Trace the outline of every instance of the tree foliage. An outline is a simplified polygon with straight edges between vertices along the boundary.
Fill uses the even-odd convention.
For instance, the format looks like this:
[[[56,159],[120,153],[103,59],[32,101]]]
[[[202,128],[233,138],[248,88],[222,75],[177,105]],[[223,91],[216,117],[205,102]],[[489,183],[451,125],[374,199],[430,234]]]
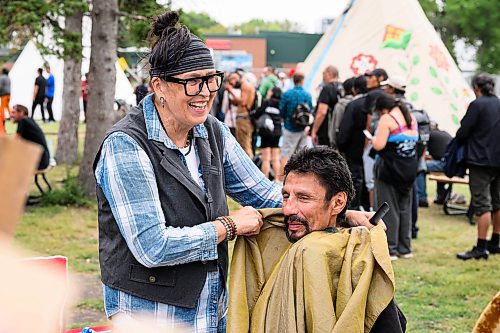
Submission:
[[[79,10],[84,11],[88,10],[87,2],[82,0],[55,0],[51,1],[41,0],[0,0],[0,8],[2,8],[0,19],[0,30],[3,32],[0,35],[0,44],[10,43],[15,47],[20,48],[25,45],[27,41],[34,39],[41,52],[45,54],[54,54],[62,58],[81,56],[82,49],[81,42],[82,37],[81,33],[65,30],[62,18],[72,15]],[[47,38],[46,34],[52,34],[51,38]]]
[[[476,60],[480,70],[492,73],[500,73],[500,58],[498,55],[500,51],[500,14],[500,2],[496,0],[478,0],[474,1],[456,0],[420,0],[420,3],[430,20],[436,28],[449,50],[453,52],[453,45],[458,40],[462,40],[468,45],[473,46],[476,50]]]
[[[252,19],[239,25],[234,26],[235,29],[240,30],[244,34],[255,34],[260,32],[258,31],[286,31],[291,32],[300,30],[300,25],[287,19],[283,21],[267,21],[260,19]]]

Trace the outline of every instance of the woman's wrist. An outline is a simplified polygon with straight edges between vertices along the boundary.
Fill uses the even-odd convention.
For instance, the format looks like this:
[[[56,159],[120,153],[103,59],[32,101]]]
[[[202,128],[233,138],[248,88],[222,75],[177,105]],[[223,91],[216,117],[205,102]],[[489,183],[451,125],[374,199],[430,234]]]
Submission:
[[[212,221],[216,229],[217,233],[217,244],[221,243],[222,241],[226,240],[227,234],[226,229],[223,224],[220,220],[214,220],[216,221]]]

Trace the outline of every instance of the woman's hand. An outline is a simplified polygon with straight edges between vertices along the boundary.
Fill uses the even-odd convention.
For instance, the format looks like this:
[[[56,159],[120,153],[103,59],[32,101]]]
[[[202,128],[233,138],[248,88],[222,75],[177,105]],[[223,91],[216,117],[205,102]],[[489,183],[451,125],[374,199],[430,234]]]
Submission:
[[[260,229],[263,223],[262,216],[256,209],[250,206],[246,206],[241,209],[237,211],[230,215],[237,227],[237,235],[247,236],[256,235],[260,232]]]

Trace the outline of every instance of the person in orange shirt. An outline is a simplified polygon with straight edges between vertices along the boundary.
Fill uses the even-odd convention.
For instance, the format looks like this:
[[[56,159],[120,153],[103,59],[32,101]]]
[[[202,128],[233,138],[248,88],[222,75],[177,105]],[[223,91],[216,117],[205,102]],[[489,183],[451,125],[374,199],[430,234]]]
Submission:
[[[3,68],[0,77],[0,97],[1,101],[0,106],[0,135],[6,135],[5,124],[5,110],[10,115],[10,109],[9,105],[10,101],[10,79],[8,75],[9,72],[7,68]]]

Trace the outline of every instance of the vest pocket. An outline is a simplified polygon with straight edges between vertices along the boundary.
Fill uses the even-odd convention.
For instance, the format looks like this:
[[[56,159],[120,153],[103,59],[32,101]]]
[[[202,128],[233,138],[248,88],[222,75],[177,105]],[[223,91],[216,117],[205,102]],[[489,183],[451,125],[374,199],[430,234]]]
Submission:
[[[131,264],[130,267],[130,280],[133,281],[148,284],[154,285],[167,286],[171,287],[175,286],[175,271],[172,267],[149,268],[137,265]]]

